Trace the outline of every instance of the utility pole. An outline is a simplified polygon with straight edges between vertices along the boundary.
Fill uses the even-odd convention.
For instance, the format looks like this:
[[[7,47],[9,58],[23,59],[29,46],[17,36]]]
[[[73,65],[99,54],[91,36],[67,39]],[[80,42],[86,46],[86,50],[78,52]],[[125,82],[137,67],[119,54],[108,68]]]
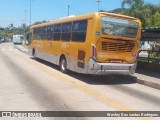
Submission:
[[[26,9],[25,11],[25,15],[24,28],[24,36],[25,46],[26,44]]]
[[[26,9],[25,11],[25,26],[26,24]]]
[[[102,0],[96,0],[96,1],[98,4],[98,13],[99,11],[99,5],[101,1]]]
[[[68,5],[68,17],[70,14],[70,5]]]
[[[32,7],[31,9],[32,5],[31,0],[30,1],[30,25],[31,27],[32,19],[31,21],[32,13]]]

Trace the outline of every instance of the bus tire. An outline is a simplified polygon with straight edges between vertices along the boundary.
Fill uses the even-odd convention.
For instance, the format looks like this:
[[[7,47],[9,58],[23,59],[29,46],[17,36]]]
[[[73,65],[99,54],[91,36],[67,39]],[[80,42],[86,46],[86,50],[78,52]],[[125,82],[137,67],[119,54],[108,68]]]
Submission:
[[[33,49],[32,52],[33,57],[36,61],[35,50],[36,49]]]
[[[60,68],[62,73],[67,73],[67,62],[65,58],[66,57],[62,57],[60,60]]]

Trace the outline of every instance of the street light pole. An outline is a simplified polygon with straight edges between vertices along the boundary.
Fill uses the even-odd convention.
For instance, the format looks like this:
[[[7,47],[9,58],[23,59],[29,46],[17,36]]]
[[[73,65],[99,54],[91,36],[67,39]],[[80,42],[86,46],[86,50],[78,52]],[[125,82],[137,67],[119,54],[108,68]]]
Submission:
[[[70,13],[70,5],[68,5],[68,17]]]
[[[101,1],[102,0],[96,0],[96,1],[98,4],[98,13],[99,11],[99,5]]]

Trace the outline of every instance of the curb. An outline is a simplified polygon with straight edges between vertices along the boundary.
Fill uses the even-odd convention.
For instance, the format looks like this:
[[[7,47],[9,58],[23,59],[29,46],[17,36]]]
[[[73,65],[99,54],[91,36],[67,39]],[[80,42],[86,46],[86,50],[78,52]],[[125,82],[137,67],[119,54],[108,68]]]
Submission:
[[[135,81],[139,84],[147,86],[153,88],[160,90],[160,84],[148,81],[144,80],[143,80],[136,78]]]

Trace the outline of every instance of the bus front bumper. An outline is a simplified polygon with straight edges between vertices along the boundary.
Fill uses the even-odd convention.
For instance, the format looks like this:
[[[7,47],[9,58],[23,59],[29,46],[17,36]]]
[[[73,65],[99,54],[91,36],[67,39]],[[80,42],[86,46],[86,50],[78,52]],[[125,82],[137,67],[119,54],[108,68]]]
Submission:
[[[133,64],[129,64],[113,63],[99,63],[94,60],[91,58],[90,58],[88,66],[88,73],[91,74],[96,75],[100,75],[115,74],[130,75],[134,74],[137,66],[137,62],[136,62]]]

